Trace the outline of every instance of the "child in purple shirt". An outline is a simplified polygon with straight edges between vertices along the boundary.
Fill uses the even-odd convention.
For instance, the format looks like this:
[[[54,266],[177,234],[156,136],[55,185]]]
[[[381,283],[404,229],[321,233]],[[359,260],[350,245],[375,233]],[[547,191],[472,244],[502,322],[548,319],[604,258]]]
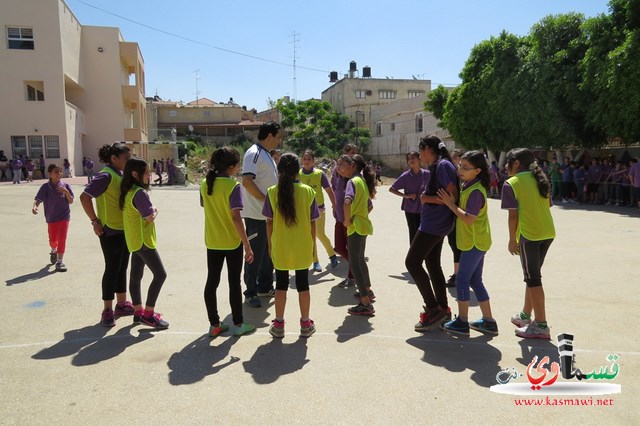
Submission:
[[[70,186],[61,180],[63,169],[59,166],[55,164],[50,164],[48,168],[49,177],[49,181],[41,186],[35,198],[32,210],[33,215],[38,215],[38,208],[41,203],[44,203],[45,218],[48,225],[49,243],[51,248],[50,257],[50,262],[55,265],[56,272],[66,272],[67,268],[63,261],[64,254],[66,250],[66,241],[68,232],[70,217],[70,209],[69,205],[73,203],[74,195]]]

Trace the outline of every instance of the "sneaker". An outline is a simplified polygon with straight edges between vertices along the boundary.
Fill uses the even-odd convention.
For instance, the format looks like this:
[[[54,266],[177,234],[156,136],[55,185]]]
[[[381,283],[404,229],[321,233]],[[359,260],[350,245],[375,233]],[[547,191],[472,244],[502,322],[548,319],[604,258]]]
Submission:
[[[137,312],[134,312],[133,317],[133,324],[139,324],[143,321],[141,321],[141,317],[143,313],[142,309],[141,311]]]
[[[111,327],[115,326],[115,321],[114,314],[112,309],[106,309],[102,311],[101,320],[101,324],[106,327]]]
[[[375,315],[375,311],[372,305],[364,305],[360,303],[354,307],[348,308],[348,313],[352,315],[374,316]]]
[[[541,328],[535,321],[531,321],[528,325],[515,329],[515,334],[519,337],[523,338],[536,339],[543,339],[550,340],[550,327]]]
[[[443,318],[442,323],[444,323],[452,320],[452,314],[451,309],[452,308],[448,307],[447,308],[445,311],[446,314],[444,320]]]
[[[421,313],[419,322],[415,325],[414,329],[417,331],[426,331],[431,330],[437,327],[447,315],[447,312],[438,306],[434,308],[428,310],[425,306],[425,312]]]
[[[368,294],[369,298],[372,302],[374,301],[376,297],[373,291],[369,289]],[[361,297],[359,291],[354,292],[354,296],[356,299],[360,299]]]
[[[460,319],[460,317],[456,317],[454,320],[446,322],[447,323],[440,324],[440,328],[444,331],[454,334],[469,336],[471,332],[469,331],[470,327],[469,323]]]
[[[66,272],[67,270],[67,269],[66,265],[62,262],[61,261],[56,263],[55,268],[57,272]]]
[[[511,322],[518,327],[523,327],[531,323],[531,319],[523,319],[521,315],[522,313],[521,312],[514,314],[511,318]]]
[[[153,327],[157,329],[165,329],[169,328],[169,323],[163,319],[160,313],[155,313],[150,317],[146,317],[145,315],[141,315],[140,318],[141,323]]]
[[[338,265],[338,260],[336,255],[332,255],[334,256],[330,256],[330,263],[332,268],[336,268]]]
[[[245,303],[251,307],[255,308],[259,308],[262,306],[259,298],[257,297],[259,296],[252,296],[250,297],[246,297],[245,299]]]
[[[488,334],[497,335],[498,333],[498,327],[496,322],[488,320],[483,318],[476,321],[470,322],[469,325],[470,328],[480,332]]]
[[[316,272],[322,272],[322,268],[319,262],[315,262],[313,263],[313,267],[312,269]]]
[[[249,333],[254,331],[256,327],[252,324],[246,323],[242,323],[244,324],[234,326],[233,331],[233,335],[236,336],[241,336]]]
[[[355,280],[347,277],[344,280],[337,284],[337,287],[346,288],[350,287],[355,286]]]
[[[126,316],[133,315],[134,313],[134,308],[133,304],[129,301],[126,301],[121,303],[117,303],[114,310],[115,315],[119,317],[122,316]]]
[[[223,322],[221,322],[216,326],[210,326],[209,331],[209,337],[216,337],[218,336],[229,329],[229,326]]]
[[[273,320],[271,325],[269,329],[269,333],[274,337],[279,338],[283,338],[285,334],[284,323],[284,321],[280,322],[276,320]]]
[[[50,252],[50,264],[56,264],[57,262],[57,253],[53,252]]]
[[[302,321],[301,319],[300,324],[300,336],[303,337],[309,337],[313,334],[315,333],[316,329],[313,320]]]
[[[258,291],[257,296],[262,297],[275,297],[275,289],[271,289],[266,292],[259,292]]]
[[[456,274],[452,274],[446,283],[446,287],[451,288],[457,287],[456,286]]]

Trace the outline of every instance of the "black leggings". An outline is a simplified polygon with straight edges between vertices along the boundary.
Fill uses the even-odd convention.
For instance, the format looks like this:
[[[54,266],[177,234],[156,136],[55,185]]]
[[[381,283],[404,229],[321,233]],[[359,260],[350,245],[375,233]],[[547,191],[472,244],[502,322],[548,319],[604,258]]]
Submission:
[[[220,319],[217,307],[217,291],[221,278],[221,273],[225,259],[227,263],[228,280],[229,288],[229,301],[232,313],[232,318],[235,325],[243,324],[242,301],[241,274],[243,259],[243,248],[240,244],[237,249],[229,250],[207,250],[207,262],[208,272],[206,284],[204,291],[204,297],[209,321],[211,326],[219,325]]]
[[[129,263],[130,254],[127,248],[124,233],[110,236],[102,235],[99,239],[105,263],[105,268],[102,279],[102,300],[107,301],[114,300],[115,293],[126,293],[126,273]]]
[[[145,264],[150,269],[153,274],[153,278],[148,291],[146,306],[155,307],[156,302],[163,284],[167,277],[167,275],[159,255],[156,249],[150,249],[144,246],[140,249],[132,253],[132,257],[130,275],[130,291],[133,305],[140,305],[142,300],[141,295],[141,280],[143,276]]]
[[[453,259],[454,263],[460,263],[460,261],[461,251],[457,248],[456,237],[456,230],[455,225],[453,229],[447,236],[448,242],[448,243],[453,253]]]
[[[367,237],[354,232],[354,233],[348,236],[348,246],[350,266],[357,284],[358,290],[361,295],[367,295],[371,285],[369,270],[365,259],[366,241]]]
[[[538,241],[527,241],[525,238],[521,237],[519,242],[520,256],[525,282],[527,287],[535,287],[542,286],[541,268],[544,262],[547,253],[554,239],[550,239]]]
[[[295,270],[295,276],[296,288],[298,293],[306,291],[309,291],[309,284],[308,269],[303,269],[301,270]],[[276,290],[287,291],[289,286],[289,270],[281,270],[275,269],[276,277]]]
[[[414,280],[423,298],[425,304],[427,308],[432,309],[439,305],[442,308],[446,310],[448,306],[446,286],[445,278],[440,263],[441,253],[444,237],[430,234],[418,231],[407,254],[405,261],[405,265],[408,271]],[[427,271],[422,267],[423,260],[426,263]]]
[[[419,228],[421,217],[420,213],[411,213],[405,212],[405,215],[408,227],[409,233],[409,240],[411,244],[415,235]]]

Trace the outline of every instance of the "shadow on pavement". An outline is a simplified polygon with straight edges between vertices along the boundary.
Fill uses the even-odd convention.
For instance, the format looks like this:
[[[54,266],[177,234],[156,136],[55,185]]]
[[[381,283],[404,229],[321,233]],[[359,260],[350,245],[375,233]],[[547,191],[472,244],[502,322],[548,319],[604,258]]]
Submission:
[[[109,336],[105,336],[94,343],[81,349],[78,353],[72,360],[72,365],[77,366],[84,366],[93,365],[109,359],[114,358],[123,352],[129,347],[152,338],[154,334],[146,330],[141,330],[137,336],[131,334],[132,329],[137,325],[132,324],[118,330],[115,334]]]
[[[276,382],[281,376],[293,373],[301,369],[310,361],[307,357],[307,338],[300,338],[294,343],[286,344],[280,339],[275,339],[258,347],[249,361],[242,362],[245,372],[250,373],[256,384],[268,384]]]
[[[455,337],[439,331],[429,332],[434,336],[426,335],[408,339],[406,342],[424,352],[422,360],[430,365],[442,367],[449,371],[461,373],[468,369],[473,371],[471,378],[478,386],[487,387],[497,384],[496,376],[501,370],[499,363],[502,357],[501,351],[487,343],[492,337],[483,335],[476,337]]]
[[[369,333],[373,331],[373,327],[369,321],[369,317],[353,315],[348,314],[345,318],[342,325],[339,326],[335,331],[338,343],[344,343],[356,337]]]
[[[550,362],[559,362],[559,357],[558,348],[550,340],[532,339],[523,339],[516,337],[519,341],[518,344],[520,344],[522,356],[515,359],[526,367],[532,361],[535,356],[538,356],[538,360],[542,360],[545,356],[549,356]]]
[[[92,344],[103,338],[109,329],[99,324],[98,324],[65,332],[62,340],[50,347],[41,350],[32,356],[33,359],[43,360],[60,358],[72,355],[78,352],[84,347]]]
[[[388,275],[390,278],[402,281],[404,281],[408,284],[415,285],[415,282],[409,273],[405,271],[406,272],[403,272],[399,275]]]
[[[56,272],[55,269],[50,269],[54,266],[49,264],[42,268],[38,271],[27,274],[10,279],[6,281],[6,285],[10,286],[40,279],[52,274]]]
[[[328,301],[329,306],[337,307],[348,306],[352,306],[358,303],[358,299],[355,299],[354,294],[358,287],[353,286],[345,288],[333,286],[330,290]]]
[[[187,345],[180,351],[173,354],[167,362],[169,369],[169,383],[175,386],[191,384],[203,380],[206,376],[218,373],[222,369],[239,361],[241,359],[232,355],[225,363],[218,364],[228,357],[231,347],[237,342],[238,338],[231,336],[220,336],[214,339],[205,334]],[[220,343],[215,346],[214,343]],[[220,342],[220,339],[225,339]]]

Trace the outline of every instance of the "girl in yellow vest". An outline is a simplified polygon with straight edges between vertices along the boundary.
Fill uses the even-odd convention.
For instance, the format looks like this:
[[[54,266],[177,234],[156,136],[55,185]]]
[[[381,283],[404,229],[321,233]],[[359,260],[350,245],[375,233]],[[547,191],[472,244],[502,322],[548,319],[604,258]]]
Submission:
[[[461,250],[459,268],[456,278],[456,287],[458,307],[458,315],[454,320],[442,323],[440,327],[447,332],[469,336],[469,328],[485,333],[497,335],[498,331],[497,323],[492,316],[489,297],[483,282],[482,277],[484,258],[491,245],[491,234],[487,210],[487,190],[490,184],[490,176],[487,162],[482,151],[469,151],[462,156],[457,169],[462,182],[459,208],[454,196],[441,187],[438,191],[438,196],[442,201],[456,216],[456,247]],[[468,313],[470,294],[468,288],[472,288],[477,299],[482,313],[482,319],[469,323],[468,318]]]
[[[123,212],[123,220],[126,242],[128,249],[132,254],[130,277],[130,291],[134,308],[134,323],[142,323],[157,329],[167,329],[169,325],[155,309],[156,302],[167,275],[160,257],[156,249],[156,234],[154,221],[159,211],[152,204],[148,195],[151,173],[147,162],[143,159],[134,157],[128,160],[124,170],[119,201],[119,205]],[[153,272],[153,278],[148,291],[146,303],[142,309],[141,284],[145,265]]]
[[[317,204],[320,211],[320,216],[316,223],[316,236],[320,241],[324,247],[330,259],[331,266],[335,268],[338,264],[338,260],[329,237],[325,234],[325,202],[324,195],[322,191],[324,189],[331,202],[332,210],[335,203],[335,197],[328,179],[325,173],[321,170],[314,168],[315,156],[312,150],[306,150],[302,157],[302,168],[299,174],[299,178],[300,182],[309,186],[315,191]],[[321,272],[322,268],[318,260],[317,247],[316,241],[314,239],[313,266],[314,271]]]
[[[210,162],[210,169],[200,187],[200,205],[204,208],[205,220],[205,242],[207,249],[207,261],[208,273],[204,295],[210,325],[209,336],[215,337],[228,330],[230,326],[220,321],[217,306],[217,289],[220,282],[221,272],[226,258],[229,289],[229,298],[234,326],[233,335],[240,336],[255,330],[255,325],[243,322],[242,303],[241,274],[243,259],[243,247],[245,252],[244,259],[249,263],[253,263],[253,255],[240,214],[243,207],[239,181],[234,178],[241,166],[239,153],[235,148],[223,147],[213,151]]]
[[[348,309],[348,313],[355,315],[373,316],[375,312],[372,303],[375,296],[372,290],[368,267],[365,259],[366,237],[373,234],[373,229],[369,214],[373,207],[371,200],[375,195],[375,173],[360,155],[348,156],[344,154],[341,158],[342,162],[341,175],[349,179],[345,189],[344,206],[344,225],[347,230],[347,245],[350,267],[353,272],[358,289],[355,297],[361,300],[359,304]]]
[[[276,273],[275,308],[276,317],[269,329],[271,335],[278,338],[284,337],[284,314],[286,302],[286,293],[289,286],[289,270],[295,271],[295,279],[301,315],[300,322],[300,337],[309,337],[316,331],[314,323],[309,317],[310,303],[308,268],[313,259],[313,243],[315,239],[315,220],[321,216],[315,199],[316,195],[312,188],[297,181],[300,168],[298,157],[291,153],[285,153],[281,157],[277,167],[278,173],[278,184],[268,188],[262,214],[267,218],[267,234],[270,253]]]
[[[130,256],[125,240],[123,222],[123,214],[119,206],[120,187],[122,179],[122,172],[127,161],[130,157],[130,150],[125,144],[117,142],[112,144],[105,144],[99,150],[98,155],[101,162],[105,165],[86,187],[80,197],[81,204],[90,221],[94,232],[99,239],[104,259],[105,267],[102,279],[102,298],[104,306],[101,317],[101,324],[106,327],[115,326],[115,318],[134,314],[133,304],[126,300],[126,275]],[[117,302],[113,307],[114,294]],[[96,201],[95,210],[92,200]]]
[[[525,148],[517,148],[507,152],[507,165],[510,177],[503,186],[501,208],[509,210],[509,238],[508,249],[511,254],[520,256],[526,287],[523,309],[511,318],[512,323],[518,327],[515,332],[517,336],[524,338],[550,339],[550,331],[546,320],[545,299],[541,276],[541,269],[546,255],[555,236],[554,222],[550,210],[550,184],[542,170],[538,165],[532,152]],[[530,316],[534,313],[534,319]]]

